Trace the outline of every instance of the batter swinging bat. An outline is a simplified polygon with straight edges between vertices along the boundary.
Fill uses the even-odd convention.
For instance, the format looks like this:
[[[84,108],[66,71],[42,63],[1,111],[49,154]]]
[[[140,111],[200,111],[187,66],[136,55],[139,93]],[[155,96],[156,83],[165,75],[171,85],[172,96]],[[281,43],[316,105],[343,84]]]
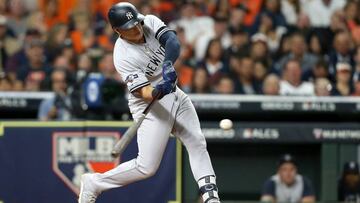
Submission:
[[[113,158],[117,158],[126,148],[131,141],[134,136],[136,135],[137,131],[145,117],[150,110],[155,101],[156,101],[161,94],[158,92],[153,98],[146,108],[145,109],[142,114],[137,121],[134,121],[134,122],[127,130],[122,137],[115,145],[111,153],[111,155]]]

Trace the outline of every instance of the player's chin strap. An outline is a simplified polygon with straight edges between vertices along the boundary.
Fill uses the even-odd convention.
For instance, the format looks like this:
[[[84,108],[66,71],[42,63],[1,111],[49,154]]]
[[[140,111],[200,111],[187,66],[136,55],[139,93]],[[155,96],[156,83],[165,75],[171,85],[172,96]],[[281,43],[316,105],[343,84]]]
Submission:
[[[219,199],[218,190],[216,183],[215,176],[205,176],[198,181],[198,183],[202,197],[204,203],[220,203]]]

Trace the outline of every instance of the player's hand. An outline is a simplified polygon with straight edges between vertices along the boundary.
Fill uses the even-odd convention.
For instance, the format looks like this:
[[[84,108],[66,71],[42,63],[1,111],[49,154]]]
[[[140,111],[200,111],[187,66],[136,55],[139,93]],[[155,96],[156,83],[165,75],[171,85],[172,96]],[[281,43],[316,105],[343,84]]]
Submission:
[[[162,73],[163,79],[167,82],[174,83],[176,81],[177,77],[177,75],[174,67],[171,61],[167,60],[169,61],[164,61],[163,65],[162,66]]]
[[[152,96],[155,97],[155,95],[159,94],[161,95],[157,98],[160,99],[164,96],[172,92],[174,88],[174,83],[173,83],[169,81],[162,81],[156,85],[152,93]]]

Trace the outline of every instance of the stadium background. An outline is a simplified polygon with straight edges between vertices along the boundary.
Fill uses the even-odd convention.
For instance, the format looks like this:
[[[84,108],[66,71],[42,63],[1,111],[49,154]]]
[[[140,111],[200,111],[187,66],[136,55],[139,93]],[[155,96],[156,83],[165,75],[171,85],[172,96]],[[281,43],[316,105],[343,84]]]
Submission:
[[[179,86],[189,93],[197,109],[208,144],[209,153],[212,157],[223,199],[248,202],[259,200],[263,182],[276,171],[278,157],[284,153],[291,153],[300,161],[299,171],[310,178],[314,186],[317,201],[337,202],[337,181],[340,177],[344,163],[350,161],[359,161],[358,145],[360,138],[359,112],[360,108],[360,21],[359,2],[354,0],[210,0],[176,1],[155,0],[149,1],[130,1],[138,7],[141,13],[157,15],[176,31],[182,44],[181,56],[175,66],[179,74]],[[16,142],[38,148],[49,143],[39,137],[23,141],[20,135],[27,134],[34,136],[31,129],[19,132],[19,136],[7,136],[11,128],[27,129],[32,124],[52,129],[48,122],[27,124],[22,121],[67,121],[65,127],[84,120],[77,127],[87,129],[104,123],[85,124],[87,120],[117,120],[120,127],[131,120],[127,107],[125,86],[113,67],[111,50],[116,37],[105,20],[108,7],[119,1],[101,0],[0,0],[0,135],[0,148],[9,152],[0,154],[0,165],[3,169],[27,157],[22,153],[15,155],[9,151],[17,150]],[[192,178],[186,155],[184,149],[181,170],[181,189],[182,202],[195,202],[198,197],[196,185]],[[234,120],[234,129],[230,131],[219,130],[218,123],[223,117]],[[20,177],[13,179],[13,184],[26,191],[33,186],[26,184],[23,189]],[[0,192],[0,201],[14,194]],[[299,67],[286,67],[293,58]],[[1,189],[8,187],[9,182],[0,181]],[[23,168],[16,168],[14,178]],[[13,202],[25,202],[14,197]],[[0,174],[3,180],[9,174]],[[6,137],[11,137],[10,141],[4,141]],[[45,163],[35,161],[40,165]]]

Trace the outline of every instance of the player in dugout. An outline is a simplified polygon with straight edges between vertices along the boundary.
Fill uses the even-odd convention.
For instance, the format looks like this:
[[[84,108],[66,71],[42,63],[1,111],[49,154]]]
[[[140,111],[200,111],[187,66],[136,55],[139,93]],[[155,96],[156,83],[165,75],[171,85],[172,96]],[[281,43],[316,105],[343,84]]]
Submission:
[[[261,198],[261,202],[272,203],[315,203],[315,198],[314,191],[311,183],[309,179],[299,174],[297,170],[297,163],[292,155],[288,154],[281,155],[278,165],[277,174],[274,175],[267,180],[264,184]]]

